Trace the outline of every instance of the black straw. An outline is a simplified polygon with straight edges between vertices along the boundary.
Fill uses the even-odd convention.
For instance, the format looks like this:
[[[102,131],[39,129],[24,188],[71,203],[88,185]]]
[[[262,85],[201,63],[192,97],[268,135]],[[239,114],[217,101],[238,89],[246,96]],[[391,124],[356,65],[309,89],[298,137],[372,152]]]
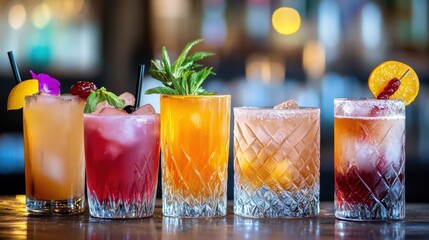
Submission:
[[[13,52],[11,51],[8,52],[9,59],[14,76],[16,82],[18,85],[21,81],[21,78],[19,72],[16,62],[14,58]]]
[[[139,64],[138,67],[137,81],[135,94],[136,94],[135,108],[136,108],[140,107],[140,103],[142,92],[142,83],[144,75],[144,71],[145,65],[143,64]]]

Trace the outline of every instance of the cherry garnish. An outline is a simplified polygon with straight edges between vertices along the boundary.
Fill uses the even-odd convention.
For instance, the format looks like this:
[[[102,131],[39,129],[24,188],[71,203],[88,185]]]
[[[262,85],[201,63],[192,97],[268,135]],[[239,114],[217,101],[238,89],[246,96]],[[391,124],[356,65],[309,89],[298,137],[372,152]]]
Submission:
[[[389,97],[395,93],[399,87],[401,83],[401,82],[399,79],[395,78],[392,79],[391,79],[382,91],[378,94],[377,99],[389,99]]]
[[[389,97],[393,95],[398,89],[401,84],[401,81],[404,76],[411,70],[407,69],[405,72],[399,79],[395,78],[391,79],[381,92],[378,94],[377,99],[389,99]]]
[[[79,81],[77,83],[71,86],[71,94],[73,95],[77,95],[81,98],[86,100],[88,96],[91,92],[91,90],[93,91],[97,90],[97,89],[96,85],[93,82]]]

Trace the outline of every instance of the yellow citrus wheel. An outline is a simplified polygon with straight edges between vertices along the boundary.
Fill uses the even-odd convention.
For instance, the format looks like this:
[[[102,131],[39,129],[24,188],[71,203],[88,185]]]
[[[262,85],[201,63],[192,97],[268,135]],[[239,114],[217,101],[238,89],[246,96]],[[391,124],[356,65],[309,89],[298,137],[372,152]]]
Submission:
[[[383,90],[387,85],[389,81],[395,78],[400,80],[400,85],[398,89],[388,98],[391,99],[398,99],[404,101],[406,106],[413,102],[418,94],[419,88],[419,80],[417,75],[413,69],[409,66],[401,62],[390,60],[392,61],[386,61],[380,64],[373,69],[368,79],[368,86],[373,96],[377,98],[377,97]]]
[[[12,110],[21,109],[24,105],[24,101],[25,97],[34,94],[38,92],[38,80],[34,79],[30,79],[21,82],[13,87],[9,94],[7,104],[7,110]]]

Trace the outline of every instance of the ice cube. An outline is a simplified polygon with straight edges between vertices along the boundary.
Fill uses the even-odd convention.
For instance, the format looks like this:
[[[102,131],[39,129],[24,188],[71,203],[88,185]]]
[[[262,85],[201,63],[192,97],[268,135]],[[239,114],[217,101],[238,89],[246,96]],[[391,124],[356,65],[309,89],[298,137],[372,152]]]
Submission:
[[[47,165],[43,165],[41,169],[42,170],[41,174],[44,175],[51,180],[51,181],[60,183],[63,182],[64,178],[64,168],[62,159],[58,155],[51,153],[47,153],[45,152],[44,160],[43,162]]]
[[[117,138],[118,137],[109,140],[111,140],[111,141],[105,149],[105,150],[104,154],[109,157],[103,158],[99,158],[102,159],[113,159],[111,160],[117,159],[119,155],[123,152],[123,146],[119,145],[116,140]]]
[[[113,108],[114,108],[114,107],[110,105],[107,101],[101,101],[103,102],[99,102],[96,106],[96,110],[92,113],[95,114],[99,114],[101,110],[108,107]]]
[[[200,129],[201,127],[201,117],[199,113],[194,113],[189,115],[189,119],[195,129]]]
[[[378,148],[373,144],[364,141],[362,142],[360,141],[356,141],[356,154],[355,163],[358,168],[358,169],[363,170],[368,170],[368,171],[374,168],[377,164],[381,157],[381,155]]]
[[[156,112],[154,108],[151,104],[146,104],[136,109],[132,114],[135,115],[149,115],[156,114]]]
[[[355,139],[351,138],[347,138],[344,136],[339,137],[341,138],[339,149],[340,149],[339,154],[339,158],[337,162],[336,160],[336,167],[341,168],[336,170],[344,173],[348,171],[348,169],[355,158]]]
[[[392,162],[395,168],[399,168],[401,164],[401,160],[403,159],[404,153],[405,125],[404,121],[399,121],[392,125],[388,135],[386,136],[384,145],[385,149],[385,159],[389,165],[391,161]]]
[[[136,130],[135,118],[125,117],[116,118],[116,117],[112,118],[108,117],[109,118],[104,119],[98,123],[97,129],[103,138],[109,141],[111,145],[119,146],[123,146],[128,145],[137,141],[139,136]],[[110,154],[114,155],[116,151],[115,148]],[[105,111],[110,111],[109,109]]]
[[[125,106],[129,105],[134,106],[135,102],[135,98],[132,94],[128,92],[125,92],[118,96],[118,97],[124,100],[125,102]]]
[[[298,103],[294,100],[290,99],[292,100],[288,100],[279,104],[275,106],[274,105],[274,109],[298,109],[299,107]]]
[[[128,115],[128,114],[125,110],[119,109],[112,107],[105,107],[99,111],[98,115],[109,116],[116,115],[120,116],[121,115]]]

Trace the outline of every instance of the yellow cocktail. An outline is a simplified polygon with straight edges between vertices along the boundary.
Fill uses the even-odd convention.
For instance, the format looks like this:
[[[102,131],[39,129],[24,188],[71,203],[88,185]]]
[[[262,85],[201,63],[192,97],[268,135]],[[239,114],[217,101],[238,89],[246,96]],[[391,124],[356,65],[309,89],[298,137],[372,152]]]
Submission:
[[[84,211],[85,193],[85,175],[83,133],[83,112],[85,101],[76,96],[68,95],[34,95],[25,97],[25,104],[23,110],[24,132],[24,151],[26,184],[27,206],[28,211],[38,213],[76,213]]]
[[[230,130],[230,95],[192,96],[162,95],[160,103],[161,121],[161,148],[163,155],[162,163],[163,183],[163,213],[168,216],[183,217],[205,217],[222,216],[226,214],[227,167],[228,163]]]

